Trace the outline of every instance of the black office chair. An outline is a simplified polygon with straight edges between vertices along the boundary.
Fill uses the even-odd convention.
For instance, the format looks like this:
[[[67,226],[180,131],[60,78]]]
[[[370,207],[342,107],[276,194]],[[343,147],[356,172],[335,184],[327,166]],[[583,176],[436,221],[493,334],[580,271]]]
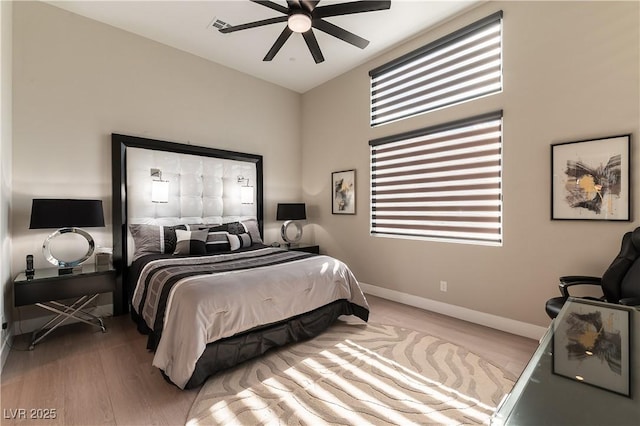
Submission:
[[[640,226],[633,231],[626,233],[623,237],[620,252],[605,272],[601,278],[588,276],[567,276],[561,277],[559,286],[562,296],[550,299],[546,303],[545,309],[550,318],[555,318],[570,295],[568,288],[577,285],[600,285],[604,294],[600,299],[585,297],[587,299],[594,299],[612,303],[634,306],[640,306]]]

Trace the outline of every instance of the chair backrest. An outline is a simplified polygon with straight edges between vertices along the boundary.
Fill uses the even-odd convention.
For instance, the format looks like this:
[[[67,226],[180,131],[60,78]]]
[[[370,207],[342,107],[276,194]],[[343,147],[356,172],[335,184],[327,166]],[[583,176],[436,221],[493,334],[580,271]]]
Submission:
[[[618,303],[621,298],[636,297],[640,297],[640,226],[633,231],[626,233],[623,237],[620,252],[602,276],[602,287],[606,300],[611,303]]]

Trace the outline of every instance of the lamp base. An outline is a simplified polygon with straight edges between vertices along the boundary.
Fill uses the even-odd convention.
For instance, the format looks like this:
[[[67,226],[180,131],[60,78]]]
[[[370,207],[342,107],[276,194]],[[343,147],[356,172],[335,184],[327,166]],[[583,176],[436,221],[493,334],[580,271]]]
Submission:
[[[283,223],[281,230],[281,237],[285,242],[287,247],[291,247],[292,245],[296,245],[301,240],[303,232],[302,228],[298,222],[293,220],[288,220]],[[291,226],[295,227],[296,230],[296,234],[294,238],[288,238],[288,228]]]
[[[73,267],[62,267],[58,269],[58,275],[65,275],[72,274],[74,270],[74,268]]]
[[[43,253],[47,261],[60,268],[59,271],[59,275],[69,274],[73,272],[73,268],[79,265],[88,259],[93,254],[95,246],[94,240],[92,238],[87,232],[80,228],[72,227],[68,227],[66,228],[61,228],[49,235],[42,245]],[[68,261],[58,259],[51,253],[50,244],[53,239],[65,233],[72,233],[79,234],[87,240],[88,246],[87,252],[79,259]]]

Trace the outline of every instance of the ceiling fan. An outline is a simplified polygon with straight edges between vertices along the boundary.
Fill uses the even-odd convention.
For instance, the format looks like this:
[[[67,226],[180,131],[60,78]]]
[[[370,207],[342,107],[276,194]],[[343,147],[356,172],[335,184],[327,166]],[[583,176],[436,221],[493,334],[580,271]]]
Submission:
[[[288,8],[272,1],[266,1],[250,0],[256,3],[285,14],[284,16],[272,18],[235,26],[229,26],[218,30],[223,33],[228,33],[287,21],[287,25],[263,59],[263,61],[271,61],[293,33],[301,33],[316,63],[324,62],[324,58],[312,29],[315,28],[362,49],[368,45],[369,41],[322,19],[328,17],[390,9],[391,1],[357,1],[316,7],[319,1],[303,0],[287,0]]]

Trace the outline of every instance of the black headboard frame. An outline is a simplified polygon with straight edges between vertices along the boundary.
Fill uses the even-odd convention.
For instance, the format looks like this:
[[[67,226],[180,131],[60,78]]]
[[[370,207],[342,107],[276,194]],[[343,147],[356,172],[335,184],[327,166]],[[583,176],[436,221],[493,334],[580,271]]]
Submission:
[[[113,297],[113,307],[114,315],[121,315],[129,312],[129,295],[130,289],[127,288],[127,264],[128,254],[127,233],[128,223],[127,200],[127,148],[138,148],[175,153],[218,158],[253,163],[256,168],[255,194],[256,198],[256,214],[261,235],[263,234],[264,219],[263,196],[263,157],[258,155],[164,141],[118,134],[112,134],[112,213],[113,235],[113,263],[117,272],[116,287]]]

